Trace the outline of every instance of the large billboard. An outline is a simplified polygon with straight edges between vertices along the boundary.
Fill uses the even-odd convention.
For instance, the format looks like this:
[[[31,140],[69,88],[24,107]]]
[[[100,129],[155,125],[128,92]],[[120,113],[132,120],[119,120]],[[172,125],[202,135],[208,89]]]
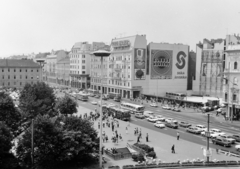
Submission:
[[[188,52],[187,47],[185,51],[184,49],[185,48],[180,49],[176,51],[174,59],[174,79],[187,79],[188,69]]]
[[[133,79],[138,80],[144,80],[146,76],[146,50],[141,48],[135,48],[134,51],[134,73],[135,73],[134,77],[136,77]]]
[[[151,50],[151,73],[150,78],[153,79],[172,79],[172,59],[173,51],[171,50]]]

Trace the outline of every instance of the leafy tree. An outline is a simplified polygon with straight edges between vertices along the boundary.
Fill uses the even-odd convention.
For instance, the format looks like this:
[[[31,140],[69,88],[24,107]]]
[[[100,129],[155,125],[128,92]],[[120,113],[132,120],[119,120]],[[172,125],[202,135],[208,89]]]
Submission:
[[[80,165],[86,164],[87,160],[92,162],[90,154],[98,150],[98,141],[97,134],[92,125],[89,121],[74,116],[70,117],[63,117],[65,116],[51,118],[47,115],[43,116],[37,116],[34,126],[34,156],[35,166],[38,168],[56,168],[60,166],[67,166],[69,167],[77,164]],[[29,168],[31,163],[31,134],[30,130],[27,130],[19,142],[17,150],[17,155],[22,164],[25,168]]]
[[[5,122],[0,122],[0,163],[1,169],[13,169],[18,167],[18,160],[16,159],[12,153],[10,153],[10,149],[12,148],[12,142],[11,144],[12,138],[11,132],[10,129],[3,123]]]
[[[43,82],[38,82],[32,85],[28,84],[26,84],[20,94],[19,103],[19,107],[23,112],[27,113],[30,117],[34,117],[38,115],[38,114],[45,115],[43,114],[54,113],[49,115],[54,115],[55,112],[53,111],[55,104],[55,96],[52,88],[51,88],[46,84]]]
[[[13,131],[16,131],[18,127],[19,124],[18,123],[21,117],[21,115],[17,109],[15,107],[12,98],[7,94],[3,92],[0,92],[0,121],[4,121],[7,126]]]
[[[65,96],[58,100],[56,108],[61,114],[66,115],[70,114],[71,115],[75,113],[77,113],[77,103],[69,97],[67,96]]]

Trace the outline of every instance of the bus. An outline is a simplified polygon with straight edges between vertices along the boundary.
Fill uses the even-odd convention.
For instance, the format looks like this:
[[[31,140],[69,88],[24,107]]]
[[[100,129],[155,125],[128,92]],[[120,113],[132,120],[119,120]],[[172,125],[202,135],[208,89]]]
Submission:
[[[182,100],[186,97],[186,94],[181,93],[167,92],[166,93],[166,97],[169,98],[173,99]]]
[[[131,112],[128,110],[127,110],[113,106],[103,106],[103,111],[106,113],[108,113],[108,115],[112,115],[115,118],[125,121],[130,121],[131,119]]]
[[[83,101],[88,101],[88,94],[84,93],[77,93],[76,95],[76,99]]]
[[[110,99],[119,98],[121,99],[121,95],[118,93],[109,92],[108,95],[108,96]]]
[[[97,90],[92,89],[88,89],[87,91],[91,97],[92,96],[99,95],[99,91]]]
[[[145,107],[142,105],[133,104],[133,103],[122,102],[120,105],[120,107],[124,109],[129,110],[132,114],[137,113],[143,114]]]

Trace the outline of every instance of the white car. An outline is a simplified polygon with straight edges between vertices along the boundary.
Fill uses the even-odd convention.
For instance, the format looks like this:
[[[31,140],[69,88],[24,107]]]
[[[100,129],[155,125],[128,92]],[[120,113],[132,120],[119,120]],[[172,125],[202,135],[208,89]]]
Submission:
[[[161,122],[157,121],[158,122],[154,123],[154,126],[160,128],[165,128],[165,124]]]
[[[212,128],[214,129],[210,129],[210,131],[220,133],[222,131],[219,129]]]
[[[207,131],[207,128],[203,125],[196,125],[197,128],[202,131]]]
[[[158,119],[160,119],[164,116],[161,115],[157,115],[156,118]]]
[[[106,106],[111,107],[115,106],[115,104],[111,103],[110,103]]]
[[[150,111],[144,111],[143,115],[146,117],[152,116],[154,113]]]
[[[240,144],[239,144],[235,146],[235,149],[238,151],[240,151]]]
[[[167,105],[165,105],[161,107],[164,109],[169,110],[172,108]]]
[[[98,104],[96,101],[92,101],[91,104],[96,105]]]
[[[211,139],[212,138],[215,138],[222,135],[225,135],[226,133],[219,131],[221,132],[215,132],[212,134],[210,134]]]
[[[153,107],[157,107],[159,106],[155,103],[150,103],[150,106]]]
[[[160,121],[164,122],[166,118],[164,117],[160,117],[162,118],[158,118],[158,121]]]
[[[219,137],[223,138],[229,141],[233,144],[235,144],[236,140],[230,137],[232,136],[225,134],[223,135],[219,135]]]
[[[151,115],[149,116],[145,119],[149,121],[150,119],[154,119],[155,117]]]
[[[166,121],[165,122],[169,123],[173,123],[171,122],[176,123],[177,121],[178,120],[174,120],[173,118],[168,118],[164,120]]]
[[[153,122],[159,121],[157,120],[159,119],[153,116],[152,118],[148,118],[148,121]]]
[[[202,130],[201,135],[205,137],[206,136],[206,132],[208,131],[203,131]],[[211,134],[215,134],[214,133],[213,131],[209,131],[210,135],[211,138]],[[198,127],[198,129],[199,129],[199,128]]]

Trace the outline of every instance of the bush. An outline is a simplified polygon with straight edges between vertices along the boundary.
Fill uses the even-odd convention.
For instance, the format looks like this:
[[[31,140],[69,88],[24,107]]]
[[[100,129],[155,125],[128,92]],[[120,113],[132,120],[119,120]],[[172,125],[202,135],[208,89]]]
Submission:
[[[154,158],[156,158],[156,153],[154,151],[150,151],[152,152],[149,152],[147,156]]]
[[[139,155],[132,155],[132,159],[137,162],[140,161],[140,162],[145,161],[144,156],[141,154],[137,154]]]

